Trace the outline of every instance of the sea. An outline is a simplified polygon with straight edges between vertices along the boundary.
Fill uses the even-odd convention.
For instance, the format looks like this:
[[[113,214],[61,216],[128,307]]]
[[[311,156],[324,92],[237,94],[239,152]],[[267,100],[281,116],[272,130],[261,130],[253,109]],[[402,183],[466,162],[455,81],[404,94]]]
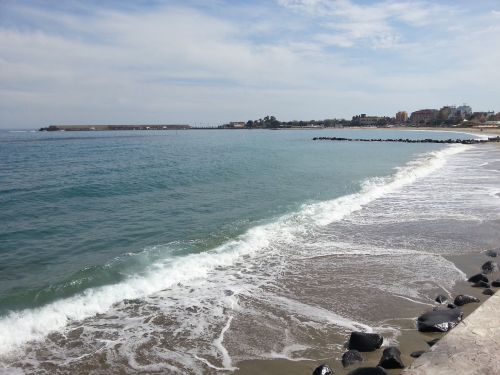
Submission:
[[[0,132],[0,373],[12,374],[201,374],[238,373],[238,363],[256,360],[316,361],[341,355],[351,331],[382,332],[387,343],[397,343],[402,331],[400,320],[413,320],[422,309],[430,308],[437,294],[452,295],[455,285],[467,277],[451,257],[482,252],[500,247],[500,147],[493,144],[471,145],[453,144],[313,141],[313,137],[444,139],[477,137],[462,133],[416,131],[327,129],[323,130],[213,130],[82,132]]]

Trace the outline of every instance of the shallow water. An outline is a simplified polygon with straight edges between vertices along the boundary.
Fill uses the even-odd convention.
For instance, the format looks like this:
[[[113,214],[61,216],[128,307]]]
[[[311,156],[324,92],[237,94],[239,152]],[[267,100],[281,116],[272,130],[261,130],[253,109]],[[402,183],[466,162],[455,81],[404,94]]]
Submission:
[[[363,136],[363,132],[347,131],[232,131],[157,133],[32,134],[0,137],[4,161],[0,170],[2,214],[1,251],[3,257],[1,283],[2,307],[0,348],[3,365],[38,373],[134,372],[209,373],[235,369],[238,362],[250,359],[280,358],[316,360],[342,353],[345,340],[352,329],[382,332],[389,342],[397,342],[401,327],[393,320],[413,318],[416,308],[431,305],[436,293],[449,293],[465,275],[446,257],[494,247],[498,242],[500,176],[495,164],[500,160],[500,151],[493,146],[447,146],[423,144],[350,144],[310,141],[314,135]],[[410,133],[412,137],[428,138],[428,133]],[[392,137],[401,133],[383,132],[381,136]]]

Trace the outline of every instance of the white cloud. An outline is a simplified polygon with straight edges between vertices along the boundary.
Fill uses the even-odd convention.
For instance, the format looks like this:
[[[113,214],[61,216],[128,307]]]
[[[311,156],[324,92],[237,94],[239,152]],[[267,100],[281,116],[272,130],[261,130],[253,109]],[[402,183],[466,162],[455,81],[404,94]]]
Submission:
[[[320,40],[329,41],[334,45],[345,47],[351,47],[368,40],[371,46],[377,48],[390,48],[400,46],[403,37],[394,23],[400,23],[413,27],[422,27],[427,25],[439,15],[454,13],[454,8],[423,1],[386,1],[365,5],[357,5],[354,1],[348,0],[279,0],[280,4],[291,9],[321,17],[323,21],[323,26],[331,31],[329,37],[322,33]]]
[[[132,12],[92,9],[85,16],[17,6],[15,11],[20,20],[36,21],[35,27],[0,27],[0,127],[19,126],[40,126],[52,123],[101,122],[172,122],[214,124],[235,119],[247,119],[272,114],[284,119],[318,118],[340,116],[348,117],[359,112],[391,113],[399,109],[417,109],[420,105],[428,107],[451,102],[446,97],[459,95],[472,104],[467,96],[481,97],[479,83],[500,84],[497,68],[500,56],[491,46],[498,42],[498,28],[491,13],[464,19],[462,28],[436,38],[435,27],[426,27],[414,37],[408,36],[394,21],[420,26],[427,22],[423,2],[392,1],[362,7],[351,1],[300,0],[280,1],[287,9],[307,9],[308,18],[300,14],[273,14],[273,19],[247,20],[241,18],[217,17],[193,8],[183,7],[166,7]],[[409,6],[416,4],[421,11],[406,15]],[[443,33],[453,23],[441,17]],[[485,97],[484,101],[493,103],[493,98]],[[361,45],[368,48],[351,48]]]

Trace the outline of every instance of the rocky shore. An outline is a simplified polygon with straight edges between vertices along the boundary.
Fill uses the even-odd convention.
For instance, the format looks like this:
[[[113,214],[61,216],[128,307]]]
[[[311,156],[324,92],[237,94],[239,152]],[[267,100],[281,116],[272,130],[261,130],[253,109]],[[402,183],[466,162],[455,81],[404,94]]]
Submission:
[[[434,308],[422,312],[414,322],[414,330],[419,332],[426,343],[426,348],[408,353],[402,352],[399,347],[390,345],[383,348],[384,338],[380,333],[352,332],[348,341],[345,346],[346,350],[342,356],[341,360],[343,371],[336,371],[333,366],[326,363],[320,364],[312,371],[312,375],[325,375],[342,374],[355,375],[398,374],[403,373],[414,374],[412,369],[406,370],[413,360],[434,349],[439,353],[439,346],[441,338],[448,332],[458,326],[462,326],[464,317],[472,312],[483,302],[495,293],[500,286],[500,274],[497,260],[500,254],[498,250],[487,250],[482,255],[484,263],[477,269],[477,273],[470,275],[467,281],[468,285],[464,288],[470,290],[466,293],[460,293],[451,298],[441,294],[436,296]],[[431,362],[434,370],[439,366],[434,355],[424,362]],[[474,342],[465,342],[462,346],[471,345],[473,351]],[[442,351],[450,352],[449,342]],[[470,363],[468,372],[457,372],[461,373],[483,373],[481,372],[471,372]],[[486,343],[496,342],[491,338],[487,338]],[[435,374],[431,368],[430,372],[422,372],[422,374]],[[489,348],[497,352],[500,348]],[[481,319],[490,320],[487,316]],[[419,366],[423,366],[421,359]],[[479,293],[483,298],[478,298]],[[462,336],[468,335],[461,332]],[[379,360],[375,360],[378,356]]]

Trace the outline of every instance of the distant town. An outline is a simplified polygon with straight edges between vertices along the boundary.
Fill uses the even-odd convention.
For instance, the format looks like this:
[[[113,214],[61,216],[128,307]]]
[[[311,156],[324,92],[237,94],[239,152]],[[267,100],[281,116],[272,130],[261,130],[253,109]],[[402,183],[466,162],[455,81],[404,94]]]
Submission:
[[[500,112],[496,113],[492,111],[484,112],[474,112],[470,106],[465,104],[460,106],[445,106],[440,109],[423,109],[412,112],[400,111],[396,113],[394,117],[384,116],[376,116],[364,114],[353,116],[351,120],[339,119],[280,121],[274,116],[269,115],[256,120],[238,121],[231,122],[214,127],[208,127],[193,126],[186,124],[168,124],[160,125],[156,124],[130,125],[52,125],[38,129],[42,131],[104,131],[127,130],[169,130],[224,129],[299,129],[359,127],[435,127],[485,128],[500,128]]]
[[[244,122],[231,122],[217,127],[224,129],[283,128],[319,128],[368,127],[390,127],[399,126],[422,127],[463,127],[486,128],[496,128],[500,127],[500,112],[496,113],[494,111],[482,112],[474,112],[470,106],[465,104],[460,106],[445,106],[440,109],[423,109],[412,112],[410,115],[405,111],[400,111],[396,113],[394,117],[384,116],[376,116],[364,114],[353,116],[351,120],[343,119],[333,119],[302,121],[294,121],[282,122],[278,120],[273,116],[267,116],[261,119]]]

